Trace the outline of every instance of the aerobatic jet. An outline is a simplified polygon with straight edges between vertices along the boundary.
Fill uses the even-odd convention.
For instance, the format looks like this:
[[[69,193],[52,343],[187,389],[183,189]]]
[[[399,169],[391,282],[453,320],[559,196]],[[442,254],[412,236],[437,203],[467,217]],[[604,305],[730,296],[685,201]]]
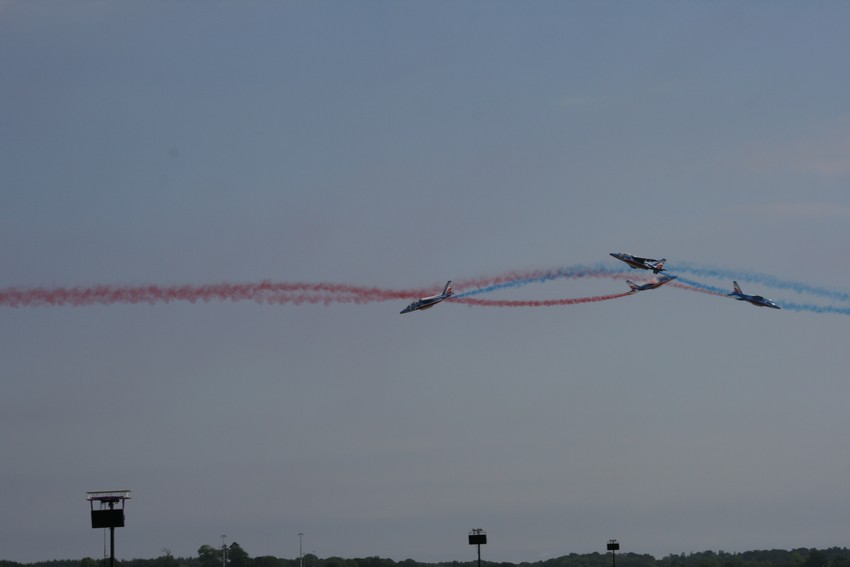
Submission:
[[[423,310],[428,309],[448,298],[453,294],[451,283],[451,280],[449,280],[441,294],[423,298],[413,302],[399,313],[402,314],[418,310]]]
[[[642,269],[651,270],[656,274],[664,270],[664,265],[666,259],[657,260],[650,258],[645,258],[623,253],[610,253],[611,256],[624,262],[634,269]]]
[[[677,278],[677,276],[662,276],[662,277],[648,283],[641,285],[636,284],[629,280],[625,280],[631,289],[630,294],[636,293],[640,291],[655,289]]]
[[[733,293],[727,294],[728,297],[733,297],[737,300],[742,301],[746,301],[756,306],[763,307],[768,307],[776,309],[780,309],[782,308],[771,300],[758,295],[749,295],[743,293],[737,281],[733,281],[733,285],[734,289]]]

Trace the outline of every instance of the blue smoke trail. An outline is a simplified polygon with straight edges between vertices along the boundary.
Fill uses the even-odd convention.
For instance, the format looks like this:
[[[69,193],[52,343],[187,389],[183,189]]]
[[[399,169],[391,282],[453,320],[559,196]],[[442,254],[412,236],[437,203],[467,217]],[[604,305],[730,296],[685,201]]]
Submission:
[[[850,307],[821,306],[810,304],[799,304],[791,302],[782,302],[778,304],[784,310],[803,312],[822,313],[831,313],[845,315],[850,315]]]
[[[711,277],[721,279],[735,280],[761,284],[776,289],[787,289],[800,294],[809,294],[845,302],[850,302],[850,293],[820,287],[800,282],[787,281],[768,274],[749,272],[741,272],[711,267],[696,266],[685,262],[671,267],[671,270],[679,271],[698,276]]]
[[[830,313],[844,315],[850,315],[850,307],[845,307],[823,306],[811,304],[801,304],[792,302],[778,301],[779,306],[784,310],[801,312],[822,313]],[[681,283],[701,290],[726,295],[731,291],[680,277],[676,280]]]

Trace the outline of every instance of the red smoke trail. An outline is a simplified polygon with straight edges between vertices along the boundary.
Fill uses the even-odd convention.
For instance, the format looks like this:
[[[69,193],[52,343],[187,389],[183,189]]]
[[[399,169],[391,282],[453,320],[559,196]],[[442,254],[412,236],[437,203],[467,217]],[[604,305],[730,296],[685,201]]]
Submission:
[[[0,307],[83,306],[121,304],[151,304],[179,302],[252,301],[263,304],[322,304],[327,305],[337,303],[362,304],[390,301],[409,301],[439,292],[440,284],[425,288],[395,289],[330,283],[276,282],[266,280],[261,282],[239,284],[223,283],[200,285],[103,285],[68,287],[24,287],[0,288]],[[626,279],[623,274],[585,269],[572,273],[541,270],[521,272],[517,271],[495,276],[478,277],[456,282],[458,289],[475,289],[529,279],[572,279],[586,277],[604,277],[616,279]],[[543,306],[569,305],[599,301],[621,297],[626,293],[608,296],[570,299],[530,301],[504,300],[486,300],[470,297],[456,298],[451,301],[469,305],[502,307]]]
[[[409,299],[426,294],[422,289],[395,290],[372,287],[324,283],[291,283],[264,281],[259,283],[237,284],[183,285],[109,286],[37,288],[12,288],[0,289],[0,306],[14,307],[67,306],[108,305],[113,304],[150,304],[175,302],[246,301],[276,304],[329,303],[368,303],[372,302]]]
[[[630,291],[616,294],[581,298],[563,299],[539,300],[492,300],[473,298],[467,298],[449,299],[454,303],[462,303],[470,306],[493,307],[542,307],[572,305],[605,301],[632,295]]]

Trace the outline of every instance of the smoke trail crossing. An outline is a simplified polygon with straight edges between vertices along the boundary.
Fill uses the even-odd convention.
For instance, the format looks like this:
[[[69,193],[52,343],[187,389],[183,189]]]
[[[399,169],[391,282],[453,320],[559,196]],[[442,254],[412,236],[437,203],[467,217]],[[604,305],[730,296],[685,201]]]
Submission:
[[[667,285],[672,285],[672,286],[685,289],[691,288],[696,291],[718,296],[726,296],[731,290],[724,290],[715,286],[708,285],[678,276],[677,280]]]
[[[492,300],[469,297],[456,299],[451,300],[454,302],[476,307],[544,307],[574,305],[588,303],[601,302],[628,296],[631,292],[624,292],[622,293],[581,298],[563,299],[537,300]]]
[[[0,307],[86,306],[120,304],[152,304],[182,302],[196,303],[249,301],[263,304],[290,305],[313,304],[364,304],[392,301],[408,301],[433,294],[438,285],[418,288],[396,289],[333,283],[281,282],[264,280],[259,282],[235,284],[219,283],[200,285],[103,285],[68,287],[16,287],[0,288]],[[599,263],[590,265],[579,265],[537,270],[517,271],[456,281],[458,292],[448,302],[480,307],[541,307],[564,306],[605,301],[626,296],[629,292],[575,298],[532,300],[480,299],[480,295],[563,279],[601,278],[624,280],[633,272],[627,268]],[[675,266],[673,271],[699,276],[756,283],[765,286],[841,302],[850,302],[850,293],[781,279],[767,274],[740,272],[683,263]],[[668,285],[683,290],[717,296],[727,296],[731,288],[725,289],[678,275],[677,280]],[[779,301],[782,308],[793,311],[850,315],[850,307]]]
[[[574,279],[590,277],[603,277],[624,279],[625,270],[620,268],[613,268],[600,264],[589,266],[581,265],[557,268],[546,270],[539,270],[523,272],[514,272],[501,276],[461,282],[461,287],[473,287],[478,288],[455,295],[455,299],[461,299],[504,289],[519,288],[530,284],[543,283],[559,279]]]

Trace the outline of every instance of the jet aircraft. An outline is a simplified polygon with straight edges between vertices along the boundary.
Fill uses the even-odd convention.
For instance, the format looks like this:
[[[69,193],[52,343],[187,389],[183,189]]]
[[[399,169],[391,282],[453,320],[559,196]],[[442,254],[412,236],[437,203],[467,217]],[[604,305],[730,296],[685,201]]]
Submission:
[[[451,284],[451,280],[449,280],[441,294],[423,298],[413,302],[399,313],[402,314],[418,310],[423,310],[431,308],[438,303],[450,297],[453,293]]]
[[[655,289],[677,278],[677,276],[662,276],[662,277],[648,283],[641,285],[636,284],[629,280],[625,280],[631,289],[630,294],[636,293],[640,291]]]
[[[642,269],[651,270],[656,274],[664,270],[664,265],[666,259],[657,260],[650,258],[645,258],[623,253],[610,253],[611,256],[624,262],[634,269]]]
[[[749,295],[743,293],[737,281],[733,281],[733,285],[734,289],[733,293],[727,294],[728,297],[733,297],[737,300],[742,301],[746,301],[756,306],[763,307],[768,307],[776,309],[780,309],[782,308],[771,300],[758,295]]]

